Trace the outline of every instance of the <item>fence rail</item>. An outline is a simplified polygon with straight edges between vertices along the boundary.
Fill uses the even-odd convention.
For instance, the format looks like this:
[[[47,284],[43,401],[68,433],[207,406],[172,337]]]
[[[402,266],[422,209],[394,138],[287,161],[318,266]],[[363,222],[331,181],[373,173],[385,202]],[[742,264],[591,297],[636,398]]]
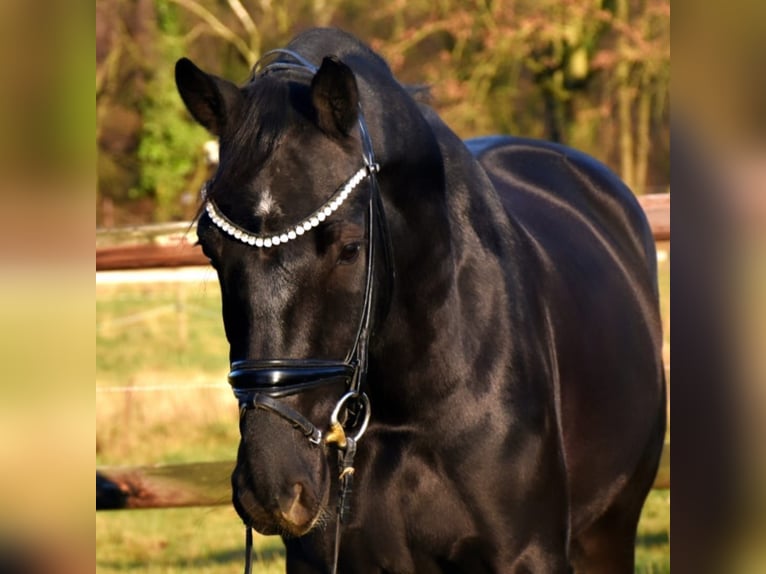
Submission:
[[[97,470],[97,487],[96,510],[165,508],[227,505],[231,503],[231,493],[230,476],[236,461],[229,461],[144,466],[138,467],[105,467]],[[670,489],[670,442],[665,442],[659,469],[653,488],[658,489]]]
[[[145,228],[143,234],[140,228],[133,228],[127,236],[122,230],[118,232],[134,241],[140,238],[141,242],[125,245],[96,247],[96,271],[124,270],[150,268],[207,265],[208,261],[199,247],[189,240],[189,231],[193,229],[192,223],[179,223],[164,227],[154,226]],[[638,200],[646,214],[656,241],[665,241],[670,239],[670,193],[639,196]],[[105,236],[105,231],[98,231],[98,235]]]

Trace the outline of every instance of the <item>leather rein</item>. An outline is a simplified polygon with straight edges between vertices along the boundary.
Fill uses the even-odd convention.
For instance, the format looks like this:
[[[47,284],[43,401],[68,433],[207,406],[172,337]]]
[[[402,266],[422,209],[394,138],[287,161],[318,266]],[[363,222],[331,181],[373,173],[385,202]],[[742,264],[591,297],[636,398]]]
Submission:
[[[389,289],[393,282],[393,272],[389,232],[376,176],[379,166],[375,160],[372,144],[360,104],[358,115],[358,121],[364,165],[363,173],[354,176],[352,189],[363,178],[369,179],[369,196],[367,218],[367,256],[364,300],[360,319],[354,342],[343,361],[300,359],[243,360],[232,362],[228,380],[239,403],[241,418],[250,409],[258,409],[273,413],[288,422],[314,446],[334,447],[338,454],[339,485],[332,573],[337,573],[341,533],[341,526],[348,518],[349,500],[354,474],[353,462],[357,443],[366,430],[371,414],[369,397],[363,392],[368,368],[368,351],[375,295],[376,231],[380,233],[384,259],[388,271]],[[341,381],[345,382],[346,390],[337,403],[331,416],[328,430],[324,432],[303,415],[278,399]],[[281,71],[294,71],[313,75],[319,69],[296,52],[284,49],[268,51],[254,67],[253,78],[266,59],[283,57],[262,67],[259,74]],[[214,223],[236,238],[253,245],[256,238],[222,218]],[[245,574],[252,574],[252,527],[246,524],[246,541]]]

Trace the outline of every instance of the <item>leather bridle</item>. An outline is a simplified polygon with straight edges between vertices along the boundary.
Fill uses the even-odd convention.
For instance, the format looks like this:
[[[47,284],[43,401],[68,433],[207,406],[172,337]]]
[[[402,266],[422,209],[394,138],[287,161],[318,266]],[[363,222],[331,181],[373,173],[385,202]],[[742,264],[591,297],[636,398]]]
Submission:
[[[305,436],[313,446],[333,446],[338,452],[340,489],[338,498],[333,573],[337,571],[341,526],[348,513],[348,499],[354,474],[353,461],[357,442],[365,432],[370,418],[370,401],[364,390],[368,367],[368,355],[374,305],[376,301],[375,279],[376,275],[376,233],[380,233],[380,239],[388,280],[386,296],[390,298],[393,281],[393,270],[389,232],[376,175],[380,168],[375,159],[372,143],[360,105],[358,113],[358,121],[365,172],[362,176],[369,180],[369,194],[366,229],[367,239],[367,253],[364,298],[359,324],[352,346],[342,361],[303,359],[242,360],[232,362],[228,380],[239,403],[241,418],[250,409],[258,409],[273,413],[285,420]],[[325,433],[303,415],[279,399],[339,382],[345,382],[346,391],[338,401],[329,421],[328,429]],[[281,71],[315,74],[318,68],[293,50],[278,49],[266,53],[254,68],[254,78],[260,66],[260,75]],[[245,573],[250,574],[252,562],[252,527],[246,526],[246,556]],[[255,236],[224,221],[223,225],[229,226],[225,231],[232,235],[239,233],[238,239],[252,244]],[[264,66],[263,62],[275,57],[283,57]]]

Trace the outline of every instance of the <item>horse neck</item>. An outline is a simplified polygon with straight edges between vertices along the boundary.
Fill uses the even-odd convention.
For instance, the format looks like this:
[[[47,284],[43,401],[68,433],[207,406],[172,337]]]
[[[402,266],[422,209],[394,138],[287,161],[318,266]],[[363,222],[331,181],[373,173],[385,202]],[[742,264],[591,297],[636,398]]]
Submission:
[[[480,351],[478,342],[493,337],[492,330],[510,331],[507,317],[497,315],[509,294],[500,261],[510,256],[513,232],[495,192],[485,173],[459,139],[439,121],[428,116],[431,141],[407,142],[408,149],[428,151],[424,156],[401,159],[397,166],[402,168],[393,181],[389,180],[388,198],[397,276],[390,314],[379,330],[381,334],[372,357],[381,380],[377,386],[383,396],[375,399],[389,402],[390,411],[407,418],[406,410],[447,395],[458,382],[471,376]],[[508,241],[492,247],[487,238],[499,230]],[[469,224],[478,214],[486,220],[480,230]]]

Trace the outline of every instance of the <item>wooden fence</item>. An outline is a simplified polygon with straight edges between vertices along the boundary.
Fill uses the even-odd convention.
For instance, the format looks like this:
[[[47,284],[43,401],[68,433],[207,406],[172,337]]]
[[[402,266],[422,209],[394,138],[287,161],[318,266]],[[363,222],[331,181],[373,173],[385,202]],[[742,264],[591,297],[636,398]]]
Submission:
[[[96,509],[163,508],[194,506],[210,506],[230,503],[230,486],[229,477],[234,465],[232,461],[165,465],[153,465],[137,467],[106,467],[97,469]],[[207,265],[208,261],[199,248],[187,240],[188,233],[192,228],[190,223],[129,229],[119,232],[135,243],[128,245],[96,247],[96,271],[108,271],[200,265]],[[639,201],[646,214],[656,241],[668,241],[670,237],[670,194],[639,196]],[[660,467],[653,488],[670,488],[670,445],[668,441],[663,451]]]

